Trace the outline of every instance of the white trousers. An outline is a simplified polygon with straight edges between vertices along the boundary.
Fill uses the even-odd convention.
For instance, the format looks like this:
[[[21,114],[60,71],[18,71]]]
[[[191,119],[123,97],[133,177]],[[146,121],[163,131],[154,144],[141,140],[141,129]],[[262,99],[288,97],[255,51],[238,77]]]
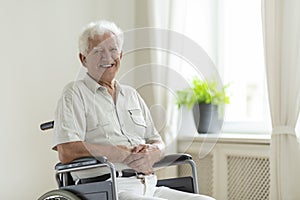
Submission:
[[[179,191],[175,190],[165,187],[156,187],[157,179],[156,175],[151,175],[143,177],[145,179],[139,179],[135,177],[125,178],[117,178],[118,196],[120,200],[170,200],[168,199],[175,200],[214,200],[213,198],[206,196],[197,194],[193,194]]]

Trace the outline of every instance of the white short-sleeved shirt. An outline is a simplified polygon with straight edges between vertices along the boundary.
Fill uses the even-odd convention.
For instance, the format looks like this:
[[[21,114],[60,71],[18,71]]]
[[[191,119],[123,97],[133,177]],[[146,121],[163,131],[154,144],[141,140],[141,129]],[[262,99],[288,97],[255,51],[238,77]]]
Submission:
[[[116,82],[116,105],[106,88],[100,85],[87,74],[83,80],[79,80],[71,83],[66,86],[60,99],[55,113],[54,139],[53,150],[59,144],[70,142],[81,141],[102,145],[118,145],[135,146],[139,144],[144,144],[156,140],[161,140],[160,136],[153,124],[149,110],[145,103],[136,90],[131,87],[122,85]],[[94,170],[89,170],[91,173],[78,173],[74,177],[82,178],[96,176],[100,174]],[[123,164],[115,163],[117,169],[129,168]]]

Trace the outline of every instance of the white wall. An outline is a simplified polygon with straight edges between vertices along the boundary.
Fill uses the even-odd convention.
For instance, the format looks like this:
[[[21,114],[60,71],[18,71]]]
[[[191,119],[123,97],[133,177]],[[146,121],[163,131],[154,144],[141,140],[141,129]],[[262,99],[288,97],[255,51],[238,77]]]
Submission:
[[[36,199],[39,195],[56,187],[53,167],[57,161],[57,154],[50,149],[52,138],[51,131],[43,134],[39,129],[39,123],[52,119],[57,100],[64,85],[68,82],[76,79],[80,66],[77,56],[77,37],[82,27],[90,21],[101,19],[112,19],[125,30],[134,28],[134,0],[127,1],[117,0],[33,0],[0,0],[0,22],[1,26],[0,49],[1,66],[0,81],[1,101],[0,108],[0,130],[1,138],[0,143],[1,163],[0,167],[1,175],[0,189],[1,199]]]

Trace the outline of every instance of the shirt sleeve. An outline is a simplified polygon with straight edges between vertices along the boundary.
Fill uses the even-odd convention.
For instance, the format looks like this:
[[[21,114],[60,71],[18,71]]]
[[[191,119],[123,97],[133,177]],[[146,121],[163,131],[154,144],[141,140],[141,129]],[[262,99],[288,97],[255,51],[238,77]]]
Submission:
[[[56,151],[56,146],[63,143],[79,141],[83,141],[85,137],[86,127],[86,121],[85,117],[84,106],[81,98],[80,97],[80,93],[75,83],[71,83],[65,87],[64,91],[62,95],[57,104],[57,107],[55,112],[54,123],[54,133],[53,144],[52,148]]]

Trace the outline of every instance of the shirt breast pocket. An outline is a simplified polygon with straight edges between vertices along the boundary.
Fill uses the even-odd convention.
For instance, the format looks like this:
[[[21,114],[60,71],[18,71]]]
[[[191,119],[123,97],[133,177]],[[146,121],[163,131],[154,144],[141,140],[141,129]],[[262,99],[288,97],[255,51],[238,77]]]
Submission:
[[[132,133],[136,136],[143,137],[147,126],[141,109],[128,109],[128,112],[130,116],[129,128],[128,132]]]

